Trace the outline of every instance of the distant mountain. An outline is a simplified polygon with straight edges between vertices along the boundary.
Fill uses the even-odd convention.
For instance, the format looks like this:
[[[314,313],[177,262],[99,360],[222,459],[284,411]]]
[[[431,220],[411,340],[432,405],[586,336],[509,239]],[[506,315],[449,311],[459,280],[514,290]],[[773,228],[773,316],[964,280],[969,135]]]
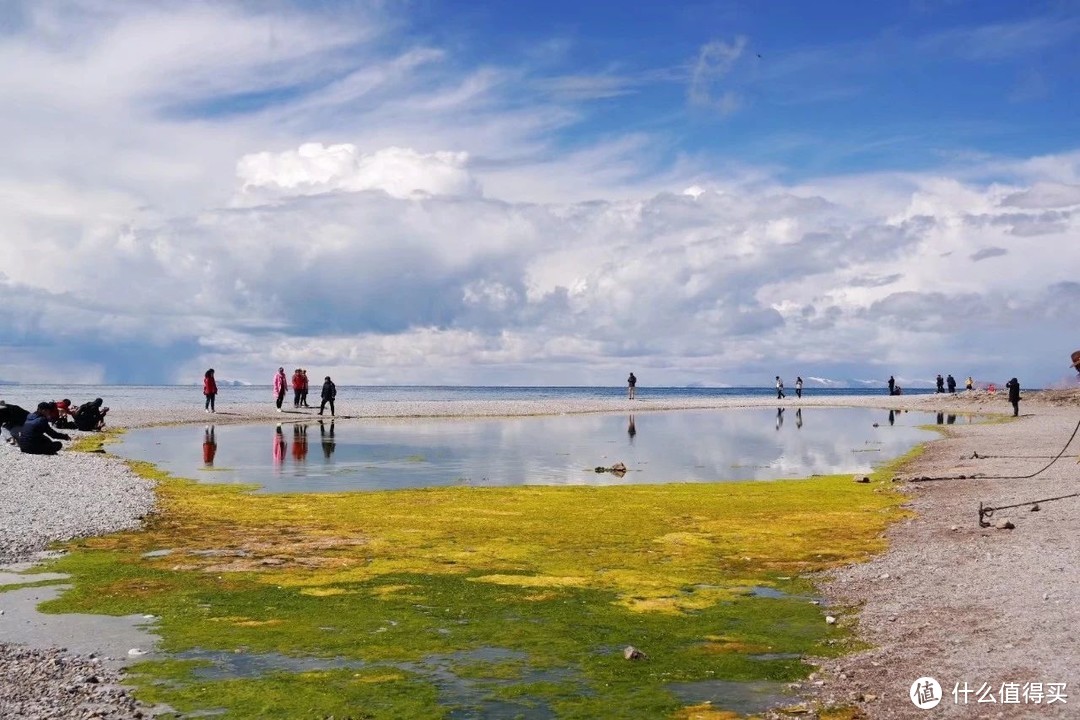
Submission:
[[[15,381],[9,381],[0,379],[0,385],[9,386],[19,385],[21,383],[19,383]]]

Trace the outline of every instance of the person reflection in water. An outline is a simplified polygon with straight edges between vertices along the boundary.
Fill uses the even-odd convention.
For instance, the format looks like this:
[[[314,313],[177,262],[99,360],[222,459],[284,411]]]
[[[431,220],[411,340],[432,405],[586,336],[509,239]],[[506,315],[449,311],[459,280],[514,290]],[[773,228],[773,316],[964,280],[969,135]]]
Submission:
[[[797,429],[801,429],[803,424],[802,413],[802,408],[797,408],[795,413],[796,425]]]
[[[940,425],[944,424],[944,413],[942,412],[938,412],[936,416],[936,425]]]
[[[955,423],[956,419],[956,415],[954,414],[948,414],[946,418],[946,424],[948,425],[952,425]]]
[[[888,420],[890,426],[893,426],[895,422],[895,411],[890,409],[889,411]]]
[[[299,423],[293,426],[293,435],[292,456],[295,462],[301,463],[305,461],[308,452],[307,429],[307,424]]]
[[[324,456],[329,461],[335,449],[334,422],[330,421],[328,430],[321,419],[319,423],[321,445]]]
[[[636,429],[634,416],[630,414],[629,418],[627,431],[629,436],[630,441],[632,442],[637,432]]]
[[[275,430],[274,442],[272,452],[274,465],[279,466],[283,465],[286,449],[286,444],[281,424],[277,424]]]
[[[215,436],[215,429],[213,425],[209,425],[205,427],[203,447],[202,445],[203,460],[205,467],[213,467],[217,446]]]
[[[777,407],[777,411],[776,420],[775,424],[776,430],[780,430],[783,424],[783,416],[784,408]]]

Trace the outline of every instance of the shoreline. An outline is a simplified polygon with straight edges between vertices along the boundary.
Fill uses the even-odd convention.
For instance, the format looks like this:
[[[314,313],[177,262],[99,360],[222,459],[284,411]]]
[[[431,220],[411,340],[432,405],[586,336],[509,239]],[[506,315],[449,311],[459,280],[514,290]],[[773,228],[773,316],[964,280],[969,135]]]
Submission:
[[[1076,664],[1079,642],[1069,628],[1080,618],[1080,611],[1071,599],[1080,596],[1074,561],[1080,558],[1080,498],[1050,504],[1031,517],[1010,511],[1016,530],[979,529],[976,518],[979,500],[1002,504],[1063,494],[1076,463],[1065,458],[1033,481],[979,480],[903,484],[915,516],[889,529],[890,550],[866,563],[845,567],[818,579],[827,602],[861,611],[841,614],[840,623],[857,624],[857,634],[875,648],[836,659],[811,659],[822,669],[796,689],[811,703],[858,706],[868,718],[904,718],[917,711],[906,695],[913,679],[925,675],[937,676],[947,695],[938,712],[971,718],[973,708],[952,704],[952,682],[1078,682],[1067,674]],[[8,447],[0,448],[0,478],[23,474],[33,478],[0,504],[24,517],[14,532],[33,530],[27,542],[11,544],[11,524],[1,524],[0,560],[21,560],[55,540],[137,526],[153,504],[151,484],[134,476],[122,460],[88,453],[63,452],[54,458],[27,457]],[[1004,394],[962,393],[951,395],[789,397],[781,401],[768,397],[644,400],[433,401],[352,403],[335,418],[339,423],[359,418],[459,418],[775,407],[860,407],[937,412],[1012,414]],[[1020,474],[1037,461],[1002,457],[973,460],[970,455],[1054,455],[1065,441],[1080,413],[1080,390],[1025,392],[1018,421],[944,426],[942,439],[930,442],[904,475]],[[220,412],[207,415],[199,405],[153,408],[113,408],[108,417],[111,428],[133,428],[185,424],[317,421],[316,409],[277,411],[270,402],[254,404],[219,404]],[[54,664],[61,651],[5,645],[0,636],[0,674],[12,688],[34,663]],[[146,714],[114,688],[119,676],[108,676],[95,659],[70,658],[60,663],[84,679],[95,672],[109,682],[81,684],[89,692],[108,688],[120,719]],[[70,525],[71,516],[94,517],[99,504],[121,514],[105,526]],[[100,497],[101,487],[69,482],[86,474],[118,484],[118,495]],[[27,511],[43,518],[60,518],[58,529],[41,533],[36,517],[25,518]],[[1040,717],[1066,713],[1067,703],[1039,706]],[[66,489],[39,483],[43,467]],[[994,706],[1008,718],[1010,709],[1027,714],[1031,706]],[[0,705],[5,710],[34,702],[15,692],[22,705]],[[1069,449],[1073,458],[1080,452],[1080,438]],[[63,514],[67,503],[77,510],[76,516]],[[10,496],[13,488],[5,482],[0,490]],[[38,672],[35,683],[50,691]],[[73,431],[72,438],[92,435]]]

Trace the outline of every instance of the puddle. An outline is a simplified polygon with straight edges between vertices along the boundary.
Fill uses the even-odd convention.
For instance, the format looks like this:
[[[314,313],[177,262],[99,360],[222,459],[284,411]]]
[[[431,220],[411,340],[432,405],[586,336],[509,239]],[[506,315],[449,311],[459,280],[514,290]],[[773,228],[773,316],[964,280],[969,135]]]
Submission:
[[[129,650],[136,649],[149,653],[156,645],[158,637],[147,628],[154,621],[141,615],[107,616],[83,614],[45,614],[36,610],[39,604],[56,598],[68,586],[53,586],[26,588],[0,593],[0,639],[7,643],[22,644],[38,648],[61,647],[72,653],[82,655],[95,654],[114,667],[149,656],[129,656]],[[25,578],[43,576],[19,576]]]
[[[292,657],[276,653],[254,654],[243,652],[192,650],[169,656],[181,660],[194,660],[209,663],[194,670],[194,676],[201,679],[219,680],[262,677],[275,672],[298,673],[346,668],[360,668],[368,666],[364,661],[336,658]]]

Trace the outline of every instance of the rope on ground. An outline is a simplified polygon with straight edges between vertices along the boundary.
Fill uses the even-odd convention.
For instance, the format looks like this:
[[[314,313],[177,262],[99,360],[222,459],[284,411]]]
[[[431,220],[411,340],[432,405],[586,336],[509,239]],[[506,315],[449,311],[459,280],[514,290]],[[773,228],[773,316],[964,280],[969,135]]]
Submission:
[[[1038,509],[1041,503],[1056,501],[1080,496],[1080,491],[1054,497],[1002,506],[988,506],[980,502],[978,523],[980,527],[989,527],[988,518],[992,517],[995,511],[1030,506],[1033,510]],[[1069,446],[1080,430],[1080,420],[1076,426],[1062,450],[1044,467],[1032,474],[1025,476],[1004,476],[999,478],[991,476],[991,479],[1029,479],[1045,471],[1064,455],[1065,451]]]
[[[996,480],[1013,479],[1019,480],[1024,479],[1031,479],[1044,472],[1057,462],[1064,454],[1075,438],[1080,429],[1080,419],[1069,438],[1059,452],[1044,466],[1038,470],[1027,475],[1001,475],[995,476],[978,474],[935,477],[924,477],[912,478],[909,482],[926,482],[946,480],[967,479],[992,479]],[[990,456],[977,456],[981,458]]]

